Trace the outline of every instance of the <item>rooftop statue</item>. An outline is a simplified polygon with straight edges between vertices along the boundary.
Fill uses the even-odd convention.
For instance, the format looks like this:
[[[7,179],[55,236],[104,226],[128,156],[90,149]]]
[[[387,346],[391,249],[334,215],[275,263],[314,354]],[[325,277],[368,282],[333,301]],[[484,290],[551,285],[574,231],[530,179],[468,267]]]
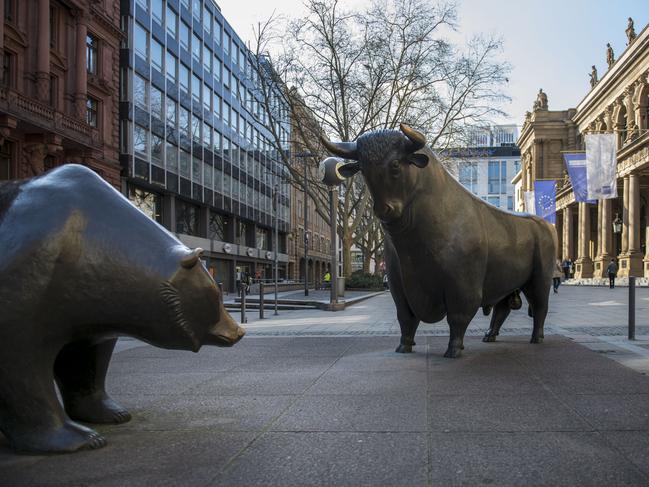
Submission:
[[[614,52],[612,47],[611,47],[610,43],[607,43],[607,50],[606,59],[608,67],[611,68],[612,66],[615,62]]]
[[[534,101],[533,109],[534,111],[541,110],[547,110],[548,108],[548,101],[546,93],[541,89],[539,89],[539,93],[537,94],[537,98],[535,102]]]
[[[396,352],[411,352],[415,342],[415,334],[420,322],[435,323],[446,318],[450,329],[450,337],[445,357],[458,357],[464,347],[463,340],[467,328],[478,309],[493,310],[490,328],[483,341],[494,341],[511,309],[521,306],[517,290],[523,291],[533,314],[532,344],[543,341],[543,332],[557,248],[557,236],[553,226],[540,217],[503,211],[473,195],[447,172],[426,144],[426,137],[421,133],[403,124],[400,131],[382,130],[365,133],[354,142],[322,142],[332,154],[351,161],[336,168],[341,177],[350,177],[360,171],[374,200],[373,209],[385,232],[385,252],[390,291],[396,306],[402,336]]]
[[[0,429],[15,450],[31,452],[67,452],[104,446],[107,442],[99,433],[75,421],[90,423],[121,423],[130,420],[130,414],[107,394],[105,387],[106,374],[117,337],[128,335],[162,348],[197,351],[204,345],[232,346],[246,333],[233,320],[223,306],[218,288],[200,261],[201,249],[190,250],[169,232],[146,216],[91,170],[79,165],[68,164],[30,180],[0,183],[0,302],[4,305],[0,317]],[[59,388],[63,404],[57,398],[54,382]]]
[[[633,19],[629,16],[627,27],[625,31],[628,40],[627,45],[629,45],[636,39],[636,35],[634,27],[634,23]]]
[[[591,88],[595,88],[594,87],[598,82],[598,77],[597,70],[595,65],[593,65],[592,68],[591,72],[589,75]]]

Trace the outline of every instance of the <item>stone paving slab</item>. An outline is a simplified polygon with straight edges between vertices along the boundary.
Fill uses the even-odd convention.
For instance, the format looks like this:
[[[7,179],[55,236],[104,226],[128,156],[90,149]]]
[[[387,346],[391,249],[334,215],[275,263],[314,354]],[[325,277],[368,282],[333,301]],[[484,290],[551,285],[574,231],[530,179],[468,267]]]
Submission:
[[[96,428],[109,439],[107,448],[68,455],[30,456],[13,454],[0,434],[0,485],[104,486],[187,485],[197,486],[412,485],[536,485],[649,486],[649,378],[561,336],[549,336],[543,345],[529,345],[527,336],[502,336],[500,342],[485,344],[477,338],[467,338],[463,358],[443,359],[446,337],[419,337],[416,354],[394,354],[394,337],[290,338],[246,338],[233,349],[206,348],[197,354],[160,350],[141,344],[116,352],[109,374],[109,387],[115,398],[134,413],[131,423]]]

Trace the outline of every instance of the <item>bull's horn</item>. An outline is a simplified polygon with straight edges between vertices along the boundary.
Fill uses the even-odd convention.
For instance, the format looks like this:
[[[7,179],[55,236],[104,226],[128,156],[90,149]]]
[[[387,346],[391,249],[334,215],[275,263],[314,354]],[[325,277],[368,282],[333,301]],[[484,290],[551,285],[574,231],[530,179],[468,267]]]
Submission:
[[[414,152],[422,148],[426,145],[426,137],[421,133],[405,124],[401,123],[400,128],[406,137],[411,141],[410,150]]]
[[[182,267],[187,268],[192,268],[197,264],[200,257],[204,252],[202,248],[198,248],[193,249],[190,253],[181,259],[181,263]]]
[[[340,157],[347,159],[354,160],[358,160],[356,142],[340,142],[336,143],[328,141],[325,137],[321,137],[321,141],[322,143],[328,151]]]

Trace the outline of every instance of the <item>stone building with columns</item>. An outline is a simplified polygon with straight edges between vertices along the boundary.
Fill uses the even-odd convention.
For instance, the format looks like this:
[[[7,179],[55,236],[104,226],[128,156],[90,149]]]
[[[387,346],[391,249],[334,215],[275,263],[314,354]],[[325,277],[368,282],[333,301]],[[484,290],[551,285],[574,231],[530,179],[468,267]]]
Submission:
[[[3,62],[0,83],[0,180],[31,177],[67,161],[88,165],[116,187],[120,187],[118,110],[119,76],[119,50],[123,35],[119,26],[119,2],[106,0],[0,0],[0,12],[4,15],[0,27],[0,52]]]
[[[517,209],[522,209],[523,192],[532,190],[536,179],[557,179],[557,231],[559,239],[559,259],[567,258],[575,262],[575,278],[606,278],[606,268],[611,259],[617,259],[619,276],[649,277],[649,255],[647,247],[649,228],[649,131],[648,120],[649,98],[649,26],[646,26],[627,46],[618,59],[611,63],[608,69],[574,109],[551,111],[535,103],[535,112],[528,112],[518,143],[522,154],[521,170],[512,181],[517,185]],[[618,198],[601,200],[594,205],[575,202],[574,194],[562,160],[562,151],[584,150],[584,135],[590,133],[604,133],[615,132],[617,144],[617,176]]]

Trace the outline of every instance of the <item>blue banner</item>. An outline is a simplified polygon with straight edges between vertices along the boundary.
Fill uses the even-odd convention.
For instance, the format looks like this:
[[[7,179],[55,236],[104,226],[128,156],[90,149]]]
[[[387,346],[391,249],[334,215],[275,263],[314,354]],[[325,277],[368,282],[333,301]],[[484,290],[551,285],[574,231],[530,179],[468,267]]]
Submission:
[[[535,206],[535,210],[537,215],[542,217],[552,224],[556,224],[556,180],[543,180],[534,182]]]
[[[582,152],[578,153],[563,153],[564,162],[570,178],[576,202],[586,202],[591,204],[595,204],[596,200],[589,200],[587,197],[588,192],[587,181],[586,152]]]

